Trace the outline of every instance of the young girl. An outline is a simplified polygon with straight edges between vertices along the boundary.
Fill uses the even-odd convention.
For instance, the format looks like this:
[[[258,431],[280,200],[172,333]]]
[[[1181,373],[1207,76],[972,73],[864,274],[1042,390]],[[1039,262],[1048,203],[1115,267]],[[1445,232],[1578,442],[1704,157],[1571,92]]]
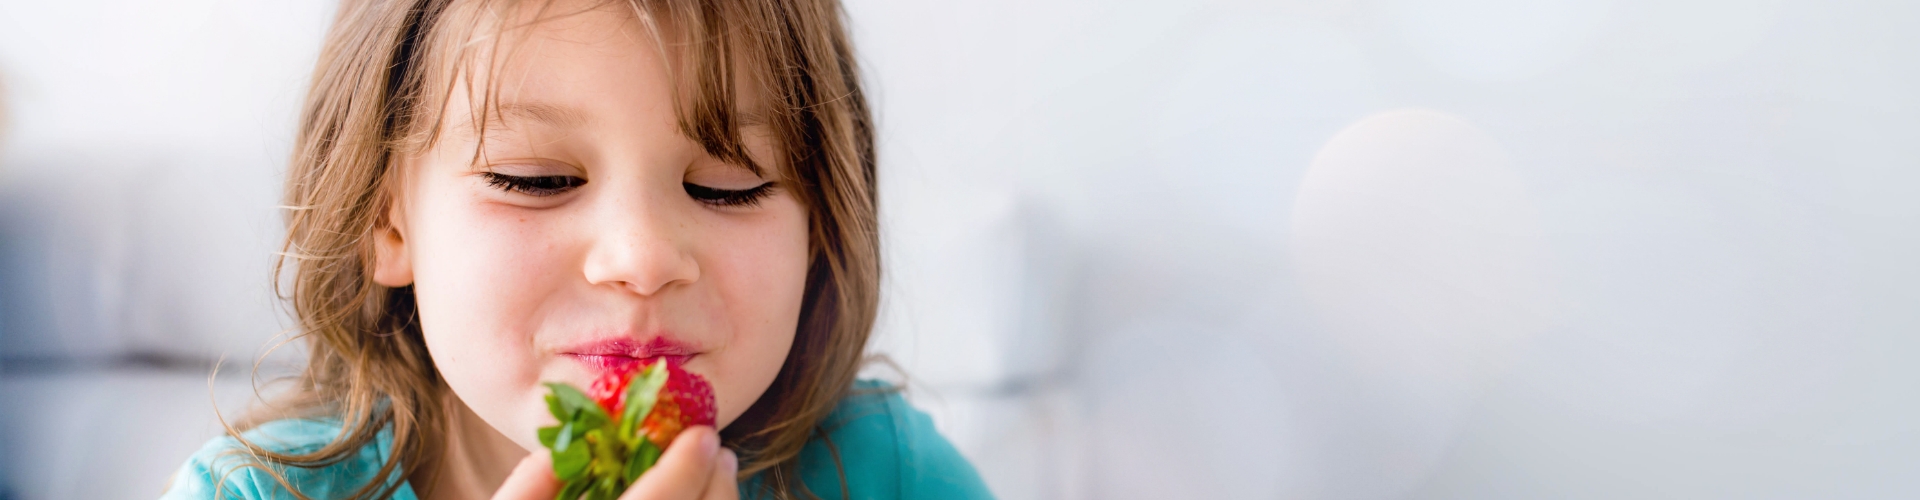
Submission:
[[[854,381],[876,309],[879,270],[872,125],[838,4],[833,0],[346,0],[324,46],[304,113],[287,187],[289,233],[281,282],[311,354],[290,396],[194,454],[173,480],[168,498],[554,498],[559,487],[535,429],[550,424],[542,381],[585,386],[602,373],[666,357],[713,383],[719,428],[691,428],[620,498],[980,498],[989,496],[970,465],[887,385]]]

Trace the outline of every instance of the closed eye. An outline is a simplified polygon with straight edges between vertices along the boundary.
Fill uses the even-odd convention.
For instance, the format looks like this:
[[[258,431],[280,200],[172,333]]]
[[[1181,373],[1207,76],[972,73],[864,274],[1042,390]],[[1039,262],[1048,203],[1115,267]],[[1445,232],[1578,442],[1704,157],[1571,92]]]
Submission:
[[[487,172],[483,175],[489,185],[502,191],[513,192],[539,197],[553,196],[564,193],[587,183],[586,179],[573,176],[515,176],[491,172]]]
[[[725,207],[754,206],[773,192],[775,188],[775,182],[765,182],[755,187],[741,190],[733,190],[712,188],[691,183],[683,183],[685,191],[695,200],[711,205]]]

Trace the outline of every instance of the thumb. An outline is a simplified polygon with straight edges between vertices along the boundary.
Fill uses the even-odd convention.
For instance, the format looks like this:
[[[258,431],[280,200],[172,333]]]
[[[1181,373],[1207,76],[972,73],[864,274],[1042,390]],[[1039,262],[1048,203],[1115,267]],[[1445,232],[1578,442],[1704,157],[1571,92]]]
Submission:
[[[699,497],[706,487],[720,450],[720,439],[713,427],[697,426],[686,429],[674,440],[654,467],[643,474],[620,498],[624,500],[646,499],[655,500],[693,500]]]

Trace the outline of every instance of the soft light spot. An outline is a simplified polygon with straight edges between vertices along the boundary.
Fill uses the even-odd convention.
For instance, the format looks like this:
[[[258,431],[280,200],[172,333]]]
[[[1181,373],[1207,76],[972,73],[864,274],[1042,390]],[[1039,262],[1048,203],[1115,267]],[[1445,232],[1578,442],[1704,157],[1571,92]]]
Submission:
[[[1492,137],[1462,120],[1438,111],[1413,109],[1387,112],[1368,117],[1340,132],[1321,149],[1303,179],[1292,213],[1291,247],[1295,272],[1316,313],[1353,356],[1354,370],[1370,392],[1361,396],[1384,408],[1379,442],[1367,444],[1384,479],[1411,485],[1436,461],[1477,393],[1506,368],[1522,340],[1550,324],[1555,296],[1547,281],[1541,233],[1535,206],[1504,151]]]

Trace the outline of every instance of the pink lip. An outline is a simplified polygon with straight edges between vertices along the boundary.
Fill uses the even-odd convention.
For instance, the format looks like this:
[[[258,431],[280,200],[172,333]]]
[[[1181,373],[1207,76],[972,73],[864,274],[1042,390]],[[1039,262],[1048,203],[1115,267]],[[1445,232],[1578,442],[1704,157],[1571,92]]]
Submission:
[[[631,371],[645,364],[650,364],[663,357],[675,365],[681,365],[698,353],[697,349],[687,344],[676,341],[664,336],[657,336],[643,343],[629,337],[616,337],[593,340],[562,349],[560,354],[605,371]]]

